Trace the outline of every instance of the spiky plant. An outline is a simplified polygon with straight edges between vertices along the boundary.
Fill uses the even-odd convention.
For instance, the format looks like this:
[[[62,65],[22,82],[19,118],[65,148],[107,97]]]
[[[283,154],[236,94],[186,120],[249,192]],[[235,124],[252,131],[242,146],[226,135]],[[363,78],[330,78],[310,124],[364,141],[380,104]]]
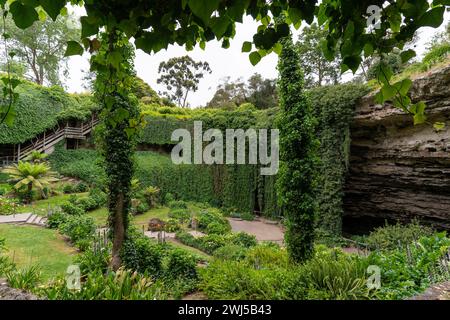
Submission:
[[[2,172],[9,175],[9,182],[15,183],[14,188],[18,191],[25,187],[27,192],[27,199],[30,203],[32,199],[32,194],[33,188],[43,191],[45,187],[49,186],[53,182],[59,181],[56,177],[56,173],[52,171],[50,166],[45,163],[38,163],[24,162],[20,161],[19,163],[5,168]]]
[[[26,161],[34,163],[40,163],[45,161],[45,160],[48,156],[48,154],[43,153],[36,151],[32,151],[32,153],[25,158]]]

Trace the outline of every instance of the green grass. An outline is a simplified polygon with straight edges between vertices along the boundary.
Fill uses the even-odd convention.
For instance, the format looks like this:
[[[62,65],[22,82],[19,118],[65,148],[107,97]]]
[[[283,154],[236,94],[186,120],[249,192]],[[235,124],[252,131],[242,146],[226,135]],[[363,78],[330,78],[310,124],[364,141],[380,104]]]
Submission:
[[[32,212],[36,214],[45,216],[47,213],[49,206],[50,208],[62,205],[64,202],[68,201],[71,195],[65,194],[64,195],[54,196],[47,199],[40,200],[36,201],[29,205],[21,206],[18,210],[18,212]],[[87,195],[87,193],[80,193],[75,195],[81,197]]]
[[[65,273],[68,266],[71,265],[76,254],[75,249],[69,246],[58,233],[57,231],[33,226],[0,225],[0,233],[1,237],[6,239],[7,255],[16,263],[19,268],[27,267],[31,265],[39,265],[43,276],[43,280],[47,280],[61,274]]]

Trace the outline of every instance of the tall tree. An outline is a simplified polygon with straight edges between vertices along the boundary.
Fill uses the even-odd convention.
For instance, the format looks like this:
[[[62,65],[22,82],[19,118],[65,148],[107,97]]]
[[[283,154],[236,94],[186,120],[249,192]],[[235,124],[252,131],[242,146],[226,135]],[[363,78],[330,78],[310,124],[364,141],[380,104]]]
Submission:
[[[204,77],[205,73],[211,73],[211,70],[207,62],[197,62],[188,56],[185,56],[172,58],[165,62],[161,62],[159,69],[160,77],[157,81],[158,84],[164,84],[168,90],[165,93],[167,97],[182,107],[186,107],[187,99],[189,92],[197,92],[200,80]]]
[[[300,262],[310,257],[313,251],[314,229],[314,202],[313,181],[315,149],[317,145],[313,135],[314,131],[314,122],[309,101],[303,89],[304,78],[300,63],[298,52],[295,48],[291,37],[287,37],[282,40],[283,47],[278,64],[279,78],[278,83],[281,113],[278,124],[280,131],[280,168],[277,181],[277,192],[280,196],[280,201],[286,221],[287,228],[285,237],[290,259],[295,262]]]
[[[271,79],[264,79],[260,74],[256,73],[249,78],[247,85],[248,97],[248,101],[254,105],[259,109],[266,109],[276,107],[278,104],[278,99],[276,87],[276,81]]]
[[[230,77],[226,77],[218,86],[214,95],[210,102],[207,105],[208,107],[213,108],[222,108],[235,107],[247,101],[247,94],[246,86],[245,82],[240,78],[235,81],[231,81]]]
[[[327,37],[327,32],[324,27],[319,27],[315,22],[309,26],[304,27],[301,32],[297,43],[297,47],[299,54],[301,65],[304,71],[305,77],[305,86],[309,88],[316,86],[321,86],[325,84],[335,84],[339,81],[341,72],[340,67],[340,59],[335,57],[332,61],[328,61],[325,56],[322,49],[322,41]]]
[[[245,82],[240,78],[235,81],[230,81],[230,77],[225,78],[223,82],[218,87],[213,97],[207,106],[213,108],[220,108],[235,107],[247,102],[253,104],[259,109],[265,109],[275,107],[277,106],[277,94],[275,80],[265,79],[259,74],[255,73]]]
[[[26,69],[21,71],[25,77],[40,85],[62,85],[61,76],[67,76],[68,72],[67,60],[64,56],[67,41],[78,39],[80,35],[78,23],[70,16],[59,16],[57,20],[53,22],[48,18],[34,22],[32,26],[27,29],[23,30],[17,27],[11,18],[6,19],[6,32],[9,36],[11,51],[15,53],[15,58],[20,66]],[[6,69],[3,65],[2,69]]]

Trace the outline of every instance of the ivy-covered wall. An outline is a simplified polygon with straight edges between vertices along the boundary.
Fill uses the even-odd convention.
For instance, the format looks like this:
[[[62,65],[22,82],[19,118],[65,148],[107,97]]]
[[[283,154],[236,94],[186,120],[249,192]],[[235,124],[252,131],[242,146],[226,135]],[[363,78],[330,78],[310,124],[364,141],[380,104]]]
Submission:
[[[59,121],[69,119],[78,119],[83,120],[89,117],[92,111],[96,108],[90,96],[84,95],[74,95],[65,93],[63,89],[57,86],[48,88],[25,81],[16,89],[19,94],[19,98],[14,107],[14,111],[16,115],[13,126],[9,127],[5,124],[0,124],[0,145],[7,144],[15,144],[22,143],[33,138],[37,135],[56,126]]]
[[[310,90],[309,93],[310,98],[313,103],[313,111],[318,123],[316,133],[320,141],[320,146],[318,152],[320,161],[317,169],[316,186],[317,227],[321,228],[333,234],[340,234],[342,230],[343,202],[343,188],[348,170],[351,137],[350,130],[350,125],[353,117],[356,104],[360,98],[367,94],[369,90],[366,86],[353,84],[344,85],[327,86]]]
[[[169,155],[153,152],[143,151],[136,154],[136,175],[143,185],[152,185],[161,188],[162,194],[171,193],[180,199],[210,203],[214,205],[249,212],[258,211],[267,216],[276,217],[281,215],[275,188],[276,176],[261,176],[258,165],[173,165]],[[308,92],[317,121],[316,134],[320,141],[319,155],[320,161],[316,179],[317,193],[316,197],[317,226],[333,233],[341,233],[343,208],[342,210],[343,185],[347,171],[350,136],[349,126],[355,105],[360,97],[364,96],[369,91],[365,86],[350,84],[346,85],[330,86],[313,89]],[[278,109],[257,110],[250,105],[244,105],[234,110],[212,109],[200,109],[188,110],[179,108],[150,106],[141,106],[147,122],[139,143],[152,146],[173,145],[178,142],[171,141],[171,134],[175,129],[185,128],[193,132],[193,121],[202,121],[204,131],[210,128],[224,130],[228,128],[273,128]],[[96,152],[92,150],[63,150],[59,148],[51,157],[52,165],[64,175],[75,176],[90,182],[101,183],[104,176]]]

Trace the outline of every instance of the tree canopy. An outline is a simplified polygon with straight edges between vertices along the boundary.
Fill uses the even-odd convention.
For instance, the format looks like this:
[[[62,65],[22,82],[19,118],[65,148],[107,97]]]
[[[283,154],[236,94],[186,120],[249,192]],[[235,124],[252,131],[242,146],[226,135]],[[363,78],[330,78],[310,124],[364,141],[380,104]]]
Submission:
[[[17,62],[23,65],[22,72],[16,72],[21,76],[25,76],[34,82],[40,85],[62,85],[61,76],[68,76],[67,60],[64,56],[67,41],[79,39],[80,33],[78,24],[73,17],[66,15],[61,15],[54,22],[47,18],[34,22],[32,26],[24,30],[17,27],[14,23],[11,18],[7,19],[4,32],[10,35],[8,44],[11,48],[15,55]]]
[[[187,55],[185,56],[172,58],[165,62],[161,62],[158,69],[160,76],[157,81],[160,84],[164,84],[167,89],[165,93],[166,97],[180,106],[185,107],[187,106],[187,97],[189,93],[197,91],[200,80],[203,78],[205,73],[210,73],[212,72],[207,62],[199,62],[195,61]]]

